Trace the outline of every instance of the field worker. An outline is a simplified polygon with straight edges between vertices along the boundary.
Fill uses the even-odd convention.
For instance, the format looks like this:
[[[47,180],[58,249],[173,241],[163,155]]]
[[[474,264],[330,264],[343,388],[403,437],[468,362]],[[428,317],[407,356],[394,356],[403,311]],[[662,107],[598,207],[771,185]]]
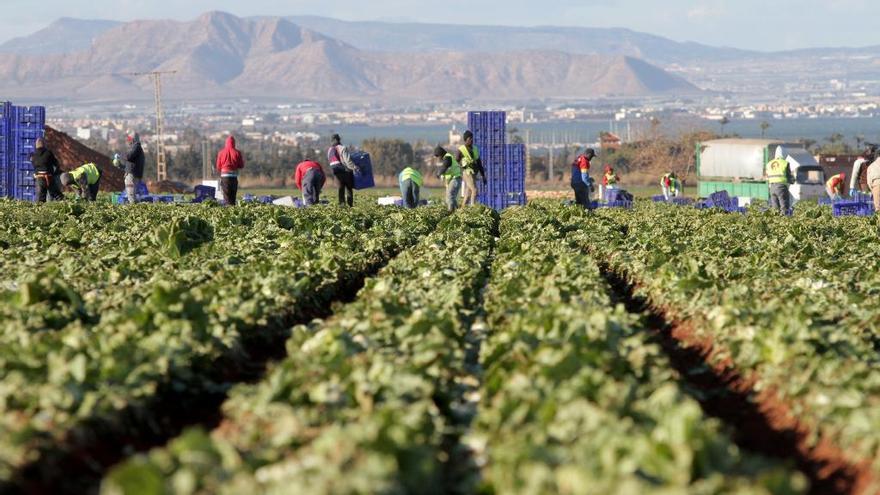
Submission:
[[[55,178],[60,174],[60,166],[54,154],[46,147],[43,138],[38,138],[35,144],[35,151],[31,157],[31,161],[34,168],[34,176],[36,188],[36,198],[38,203],[43,203],[47,201],[47,196],[53,201],[58,201],[63,199],[63,195]]]
[[[294,177],[296,185],[302,192],[304,204],[307,206],[318,204],[320,200],[320,195],[326,182],[326,177],[321,167],[321,165],[313,161],[303,161],[296,168]]]
[[[867,168],[867,181],[872,193],[874,208],[876,213],[880,214],[880,157],[877,157]]]
[[[474,145],[474,134],[469,130],[463,134],[464,143],[459,149],[456,159],[460,164],[462,169],[462,178],[464,197],[464,206],[476,205],[477,193],[475,177],[477,173],[481,174],[484,186],[487,184],[487,177],[480,156],[480,149]]]
[[[131,204],[137,203],[137,193],[139,184],[142,182],[143,178],[145,162],[145,154],[142,147],[140,137],[138,133],[132,133],[127,136],[127,141],[129,148],[123,161],[118,154],[114,156],[113,164],[117,167],[124,168],[124,180],[127,202]]]
[[[412,209],[417,208],[420,200],[420,190],[423,184],[423,176],[419,171],[411,167],[406,167],[398,176],[401,193],[406,207]]]
[[[434,153],[434,157],[442,161],[442,166],[436,177],[444,179],[446,187],[446,200],[447,206],[450,212],[454,212],[458,207],[458,195],[460,194],[462,181],[462,173],[461,166],[453,155],[440,146],[436,146]]]
[[[338,187],[338,201],[340,206],[353,206],[354,196],[354,174],[357,168],[352,160],[348,151],[342,144],[342,139],[338,134],[334,134],[331,139],[331,145],[328,151],[328,159],[332,172],[337,179]]]
[[[611,166],[605,166],[605,173],[602,182],[603,189],[602,196],[604,199],[604,190],[611,190],[616,189],[620,181],[619,177],[615,174]]]
[[[785,157],[786,153],[785,149],[779,145],[776,150],[774,159],[768,162],[765,167],[765,174],[769,185],[770,203],[770,208],[775,209],[784,214],[788,214],[791,206],[790,202],[789,185],[794,182],[789,163]]]
[[[876,154],[876,146],[872,144],[869,144],[861,155],[855,160],[851,177],[849,192],[849,197],[854,197],[857,192],[861,192],[861,179],[866,172],[869,165],[873,163],[877,157]],[[870,184],[868,184],[868,188],[870,191]]]
[[[590,198],[591,186],[591,180],[589,173],[592,161],[596,156],[595,151],[591,148],[587,148],[583,154],[577,157],[571,165],[571,186],[574,191],[576,204],[588,210],[591,206]]]
[[[61,184],[66,187],[70,187],[78,193],[81,198],[92,202],[96,201],[100,187],[101,173],[97,166],[93,163],[87,163],[68,173],[61,174]]]
[[[243,155],[236,147],[235,137],[229,136],[226,141],[225,148],[218,153],[216,164],[216,168],[221,177],[220,182],[220,187],[227,205],[233,206],[236,205],[239,181],[238,179],[240,171],[245,167],[245,161]]]
[[[830,178],[826,183],[826,192],[832,200],[840,200],[844,192],[846,177],[846,173],[840,173]]]
[[[681,183],[674,172],[670,172],[661,177],[660,182],[662,193],[666,201],[668,201],[672,198],[680,196],[682,191]]]

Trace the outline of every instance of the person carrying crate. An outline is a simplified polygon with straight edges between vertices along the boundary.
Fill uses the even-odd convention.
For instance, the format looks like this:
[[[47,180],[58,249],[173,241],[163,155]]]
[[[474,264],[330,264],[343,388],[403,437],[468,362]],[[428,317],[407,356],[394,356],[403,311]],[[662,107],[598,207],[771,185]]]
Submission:
[[[826,192],[832,200],[838,200],[842,199],[846,178],[846,173],[840,173],[830,178],[826,183]]]
[[[784,148],[780,146],[776,150],[774,159],[768,162],[765,168],[765,173],[769,187],[770,201],[770,208],[775,209],[787,215],[791,208],[791,204],[789,190],[789,185],[794,182],[789,163],[785,157],[786,153]]]
[[[458,207],[458,195],[460,194],[462,181],[462,172],[460,164],[452,154],[447,152],[442,146],[436,146],[434,153],[434,157],[442,161],[442,167],[436,176],[444,180],[446,187],[446,200],[447,206],[450,212],[454,212]]]
[[[589,175],[589,171],[591,166],[591,162],[596,156],[595,151],[591,148],[587,148],[583,154],[577,157],[575,161],[571,164],[571,186],[574,192],[576,204],[587,209],[591,208],[590,196],[592,180]]]
[[[474,134],[468,129],[463,135],[464,144],[459,148],[456,159],[460,164],[462,168],[462,179],[464,194],[463,206],[476,205],[477,193],[475,177],[477,173],[481,174],[484,186],[487,184],[487,177],[480,156],[480,149],[474,145]]]
[[[46,147],[43,138],[38,138],[35,144],[35,151],[30,158],[34,169],[34,176],[36,188],[36,199],[38,203],[46,203],[47,197],[53,201],[60,201],[64,197],[56,181],[56,177],[60,174],[60,166],[54,154]]]
[[[303,161],[296,168],[294,176],[296,187],[302,191],[303,201],[306,206],[314,205],[319,203],[322,190],[326,182],[326,177],[320,164],[313,161]]]
[[[407,167],[400,172],[398,177],[401,194],[404,200],[404,203],[407,208],[413,209],[418,207],[420,199],[420,190],[423,184],[423,176],[419,171],[411,167]]]
[[[93,163],[87,163],[70,172],[61,174],[61,182],[63,186],[72,188],[82,199],[93,202],[96,201],[98,193],[100,189],[101,173],[99,168]]]

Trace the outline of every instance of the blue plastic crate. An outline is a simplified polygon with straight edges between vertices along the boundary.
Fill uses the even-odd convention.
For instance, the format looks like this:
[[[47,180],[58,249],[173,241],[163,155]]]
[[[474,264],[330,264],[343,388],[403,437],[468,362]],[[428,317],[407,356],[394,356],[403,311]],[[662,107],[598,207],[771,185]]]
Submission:
[[[213,199],[216,195],[216,188],[210,186],[201,185],[195,186],[194,191],[196,199]]]
[[[671,202],[676,205],[681,206],[688,206],[693,204],[695,200],[688,198],[677,197],[671,199]]]
[[[351,154],[351,159],[358,168],[358,170],[354,175],[354,190],[361,190],[375,187],[375,183],[371,160],[369,153],[359,151]]]
[[[14,107],[11,119],[15,124],[38,124],[42,127],[44,125],[46,116],[45,107],[39,106],[35,106],[31,107]]]
[[[723,190],[710,194],[708,198],[712,203],[717,204],[721,204],[729,202],[730,198],[729,193],[725,190]]]
[[[873,205],[871,204],[863,203],[855,201],[850,201],[846,202],[838,202],[833,205],[833,216],[837,217],[846,216],[869,216],[874,214]]]
[[[873,200],[872,195],[858,192],[852,196],[851,201],[862,203],[868,203],[873,204]]]
[[[609,201],[599,204],[599,208],[612,208],[633,209],[633,201],[618,200],[620,201]]]

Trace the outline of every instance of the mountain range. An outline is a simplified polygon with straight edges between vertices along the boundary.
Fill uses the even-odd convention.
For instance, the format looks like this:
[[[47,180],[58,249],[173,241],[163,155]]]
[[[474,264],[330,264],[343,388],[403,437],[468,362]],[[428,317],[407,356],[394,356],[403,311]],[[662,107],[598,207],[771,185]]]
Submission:
[[[221,12],[210,12],[191,22],[154,20],[123,23],[61,19],[33,36],[11,40],[0,46],[0,93],[12,96],[99,100],[143,96],[150,80],[129,74],[152,71],[177,71],[166,80],[168,95],[191,98],[231,96],[290,98],[312,100],[378,100],[396,99],[435,101],[474,99],[497,100],[653,95],[663,93],[690,94],[700,92],[694,85],[628,53],[580,53],[524,44],[505,50],[468,50],[437,46],[395,52],[371,45],[364,48],[302,26],[292,18],[241,18]]]

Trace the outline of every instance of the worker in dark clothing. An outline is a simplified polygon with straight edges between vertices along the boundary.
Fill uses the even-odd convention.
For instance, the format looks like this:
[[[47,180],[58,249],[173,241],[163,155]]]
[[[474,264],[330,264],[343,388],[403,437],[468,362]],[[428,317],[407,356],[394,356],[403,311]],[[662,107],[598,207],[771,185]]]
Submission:
[[[474,145],[474,134],[469,130],[463,134],[464,143],[459,149],[457,153],[456,158],[462,169],[462,186],[464,190],[464,206],[472,205],[476,204],[477,193],[475,177],[478,173],[482,175],[484,187],[487,183],[487,179],[480,155],[480,149]]]
[[[96,201],[100,187],[101,173],[98,167],[93,163],[87,163],[68,173],[61,174],[61,182],[63,186],[70,187],[76,191],[82,199],[93,202]]]
[[[326,177],[321,167],[321,165],[313,161],[304,161],[297,166],[294,177],[297,188],[302,191],[304,203],[307,206],[318,204],[320,200],[320,195],[326,182]]]
[[[574,191],[576,204],[584,208],[591,209],[590,193],[591,181],[589,174],[592,159],[596,157],[594,149],[588,148],[585,153],[577,157],[571,166],[571,186]]]
[[[452,154],[447,152],[443,147],[439,146],[435,149],[434,154],[435,158],[442,160],[442,166],[436,177],[444,179],[446,187],[446,202],[449,211],[454,212],[458,207],[458,195],[460,194],[462,181],[462,172],[460,164]]]
[[[232,136],[228,136],[224,149],[219,152],[216,163],[216,168],[221,177],[220,184],[226,204],[232,206],[236,205],[238,188],[239,183],[238,179],[240,171],[245,165],[245,161],[243,155],[236,147],[235,138]]]
[[[341,138],[338,134],[334,134],[331,139],[331,146],[328,150],[328,161],[332,171],[338,182],[338,200],[340,206],[348,205],[349,207],[353,206],[354,176],[357,167],[352,160],[346,148],[342,145]]]
[[[143,179],[145,160],[145,154],[142,147],[139,134],[133,133],[127,137],[129,148],[124,160],[124,181],[127,199],[127,202],[133,204],[137,203],[137,193],[139,186]],[[117,154],[113,162],[115,166],[123,168],[123,165]]]
[[[34,168],[34,174],[36,189],[36,198],[38,203],[46,203],[47,197],[53,201],[58,201],[63,199],[63,195],[60,189],[57,178],[60,173],[60,166],[54,154],[46,148],[43,139],[41,138],[36,140],[35,146],[36,150],[31,157],[31,161]]]

